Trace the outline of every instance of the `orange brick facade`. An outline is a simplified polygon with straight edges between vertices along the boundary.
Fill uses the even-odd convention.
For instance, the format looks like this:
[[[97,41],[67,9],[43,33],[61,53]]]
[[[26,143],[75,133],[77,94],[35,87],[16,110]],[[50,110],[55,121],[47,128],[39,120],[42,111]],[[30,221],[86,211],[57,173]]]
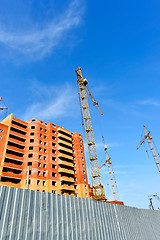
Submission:
[[[22,188],[27,188],[33,190],[68,195],[86,198],[89,198],[90,192],[90,187],[87,178],[86,167],[82,135],[78,133],[73,133],[63,128],[53,124],[44,122],[36,119],[32,119],[26,122],[25,122],[13,117],[12,113],[0,123],[0,185]]]

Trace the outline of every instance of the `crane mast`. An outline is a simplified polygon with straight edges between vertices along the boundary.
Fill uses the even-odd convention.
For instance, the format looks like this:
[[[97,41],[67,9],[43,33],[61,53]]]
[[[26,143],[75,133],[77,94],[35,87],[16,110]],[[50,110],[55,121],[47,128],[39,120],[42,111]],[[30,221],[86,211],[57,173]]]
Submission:
[[[160,198],[157,194],[157,193],[153,195],[148,195],[148,196],[150,203],[150,207],[149,205],[150,209],[154,210],[153,202],[152,201],[153,197],[155,197],[160,203]]]
[[[88,147],[89,155],[91,170],[92,179],[93,191],[93,198],[96,200],[103,200],[105,199],[105,195],[103,186],[101,182],[100,170],[97,155],[96,148],[93,131],[92,125],[89,108],[87,97],[87,92],[89,91],[86,85],[88,84],[88,83],[87,79],[84,79],[81,72],[81,68],[79,66],[76,71],[75,69],[77,76],[77,81],[79,85],[79,91],[83,116],[84,125],[85,127],[85,131],[87,139],[87,143]],[[98,104],[92,96],[91,93],[89,92],[90,94],[89,94],[93,101],[94,105],[95,105],[99,108]]]
[[[104,163],[99,167],[100,169],[106,164],[107,164],[110,180],[110,181],[112,189],[113,196],[115,201],[118,201],[118,198],[116,188],[116,184],[113,173],[112,168],[112,162],[110,161],[111,159],[108,154],[107,148],[106,144],[104,148],[106,155],[106,159]]]
[[[7,107],[0,107],[0,111],[1,110],[9,109]],[[0,104],[2,100],[2,97],[0,97]]]
[[[150,131],[147,130],[145,126],[142,127],[144,127],[145,135],[144,137],[137,147],[138,150],[139,148],[145,141],[147,138],[148,143],[152,153],[154,159],[159,172],[160,172],[160,161],[158,157],[158,153],[157,155],[155,148],[153,144],[152,137],[150,134]]]

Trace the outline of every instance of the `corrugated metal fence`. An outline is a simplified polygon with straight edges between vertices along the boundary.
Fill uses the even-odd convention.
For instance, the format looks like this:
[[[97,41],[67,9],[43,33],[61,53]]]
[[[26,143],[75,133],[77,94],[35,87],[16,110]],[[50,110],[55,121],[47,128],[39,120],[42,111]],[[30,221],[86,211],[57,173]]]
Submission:
[[[88,199],[78,198],[47,193],[0,186],[0,239],[25,240],[39,239],[46,240],[54,239],[57,240],[101,240],[105,239],[110,240],[153,240],[155,239],[160,240],[160,211],[144,210],[126,206],[114,205],[107,203],[99,202]]]

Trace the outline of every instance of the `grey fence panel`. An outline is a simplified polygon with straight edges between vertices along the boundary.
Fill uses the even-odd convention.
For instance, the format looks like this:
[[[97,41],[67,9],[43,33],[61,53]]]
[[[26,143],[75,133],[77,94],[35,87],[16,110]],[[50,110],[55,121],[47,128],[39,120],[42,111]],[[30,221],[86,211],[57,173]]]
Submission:
[[[160,239],[160,211],[147,210],[124,206],[110,204],[112,203],[99,202],[89,199],[77,198],[66,196],[34,191],[0,186],[0,240],[48,240],[52,239],[57,240],[153,240]]]

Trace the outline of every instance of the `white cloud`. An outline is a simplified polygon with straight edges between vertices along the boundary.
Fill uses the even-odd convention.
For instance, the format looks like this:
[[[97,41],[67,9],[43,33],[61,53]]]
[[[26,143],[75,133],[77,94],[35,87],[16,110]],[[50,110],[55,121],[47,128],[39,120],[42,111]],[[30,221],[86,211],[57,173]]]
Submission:
[[[38,86],[38,84],[37,83],[34,87],[34,91],[32,97],[31,95],[31,99],[34,95],[35,92],[36,96],[36,102],[34,99],[32,104],[27,108],[25,112],[21,118],[26,121],[27,120],[34,118],[47,121],[50,120],[50,121],[59,117],[64,117],[62,118],[69,117],[73,117],[76,113],[77,103],[76,98],[76,94],[73,94],[73,89],[70,85],[66,85],[56,88],[58,87],[50,86]]]
[[[155,101],[155,100],[150,99],[146,99],[138,102],[140,103],[138,104],[143,105],[149,105],[153,106],[160,107],[160,102]]]
[[[6,47],[11,50],[15,50],[15,51],[33,58],[34,59],[39,59],[52,52],[54,48],[58,45],[65,33],[72,29],[74,27],[80,24],[81,18],[83,12],[82,5],[79,4],[79,0],[76,0],[72,1],[68,8],[66,12],[61,15],[61,17],[54,19],[49,23],[42,29],[39,28],[41,27],[37,27],[34,31],[17,33],[17,31],[13,32],[8,32],[7,27],[8,26],[6,26],[2,28],[2,24],[1,22],[0,29],[0,44]]]

